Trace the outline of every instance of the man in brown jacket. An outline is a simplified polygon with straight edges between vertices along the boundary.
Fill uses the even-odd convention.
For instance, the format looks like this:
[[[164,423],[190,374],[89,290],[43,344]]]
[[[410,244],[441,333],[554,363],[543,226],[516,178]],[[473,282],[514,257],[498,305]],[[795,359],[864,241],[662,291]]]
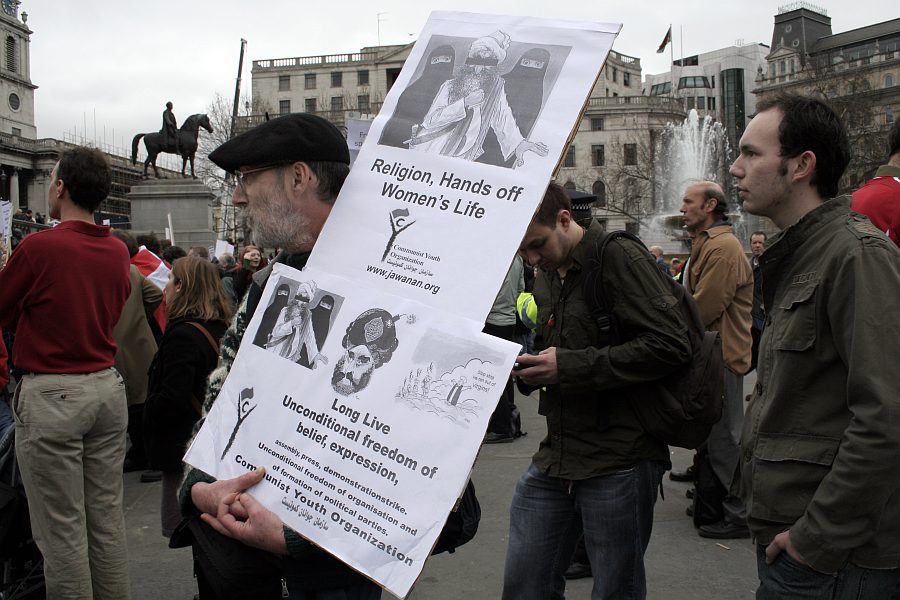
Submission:
[[[751,362],[751,312],[753,296],[753,279],[752,268],[728,221],[727,204],[722,188],[714,182],[705,181],[692,184],[686,189],[681,210],[686,228],[695,234],[689,263],[683,284],[695,299],[706,330],[720,332],[725,364],[725,393],[722,418],[713,428],[707,441],[709,462],[724,491],[729,489],[740,455],[740,437],[743,421],[743,375],[749,370]],[[746,523],[746,510],[738,497],[727,494],[722,503],[723,520],[715,523],[699,525],[699,534],[703,537],[717,539],[746,538],[750,535]]]

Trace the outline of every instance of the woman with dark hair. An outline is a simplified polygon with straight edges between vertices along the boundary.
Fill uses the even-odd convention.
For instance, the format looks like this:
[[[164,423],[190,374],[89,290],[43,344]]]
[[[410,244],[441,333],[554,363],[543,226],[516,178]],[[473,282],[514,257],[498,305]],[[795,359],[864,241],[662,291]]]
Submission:
[[[181,519],[177,493],[182,475],[182,459],[194,425],[200,416],[208,375],[217,364],[219,343],[230,321],[232,310],[223,288],[215,264],[197,257],[183,257],[174,263],[166,288],[168,326],[149,371],[149,387],[144,414],[145,440],[150,466],[163,472],[161,510],[162,534],[168,538]]]
[[[443,45],[432,51],[428,57],[421,75],[402,92],[399,98],[393,115],[383,130],[379,144],[404,148],[408,147],[407,142],[412,136],[412,127],[422,122],[430,107],[437,92],[445,81],[452,79],[455,59],[455,51],[451,45]]]

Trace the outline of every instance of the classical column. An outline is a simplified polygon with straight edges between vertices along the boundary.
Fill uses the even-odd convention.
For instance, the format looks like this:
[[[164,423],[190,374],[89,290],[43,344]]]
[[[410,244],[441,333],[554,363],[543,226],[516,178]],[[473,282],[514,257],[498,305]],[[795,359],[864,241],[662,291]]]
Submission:
[[[14,208],[19,208],[19,187],[18,168],[14,168],[12,175],[10,179],[10,199]]]

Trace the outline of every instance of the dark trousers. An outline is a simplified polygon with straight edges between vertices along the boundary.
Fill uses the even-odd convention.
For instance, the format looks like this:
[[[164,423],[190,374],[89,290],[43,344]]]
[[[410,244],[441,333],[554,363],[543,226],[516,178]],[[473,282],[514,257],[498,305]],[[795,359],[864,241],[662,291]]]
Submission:
[[[128,420],[127,431],[131,444],[126,454],[126,458],[131,462],[141,465],[146,464],[148,460],[143,437],[143,415],[144,403],[128,406]]]
[[[497,406],[490,419],[488,427],[489,432],[502,435],[516,435],[516,430],[513,421],[513,412],[515,408],[513,383],[509,377]],[[483,329],[484,333],[509,341],[515,341],[515,324],[500,326],[487,323]]]
[[[760,585],[756,593],[757,600],[884,600],[900,598],[900,569],[881,570],[864,568],[848,563],[835,575],[821,573],[795,561],[783,550],[771,565],[766,564],[765,546],[761,544],[757,546],[757,560]]]

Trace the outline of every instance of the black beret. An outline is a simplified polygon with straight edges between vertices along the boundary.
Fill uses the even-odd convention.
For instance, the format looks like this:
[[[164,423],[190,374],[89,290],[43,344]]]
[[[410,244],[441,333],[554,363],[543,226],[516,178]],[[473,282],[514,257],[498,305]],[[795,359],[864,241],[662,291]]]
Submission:
[[[209,154],[209,159],[218,166],[228,172],[232,172],[241,167],[261,166],[275,163],[301,161],[350,163],[348,146],[345,138],[333,124],[323,118],[307,113],[293,113],[267,121],[240,135],[224,143]]]

